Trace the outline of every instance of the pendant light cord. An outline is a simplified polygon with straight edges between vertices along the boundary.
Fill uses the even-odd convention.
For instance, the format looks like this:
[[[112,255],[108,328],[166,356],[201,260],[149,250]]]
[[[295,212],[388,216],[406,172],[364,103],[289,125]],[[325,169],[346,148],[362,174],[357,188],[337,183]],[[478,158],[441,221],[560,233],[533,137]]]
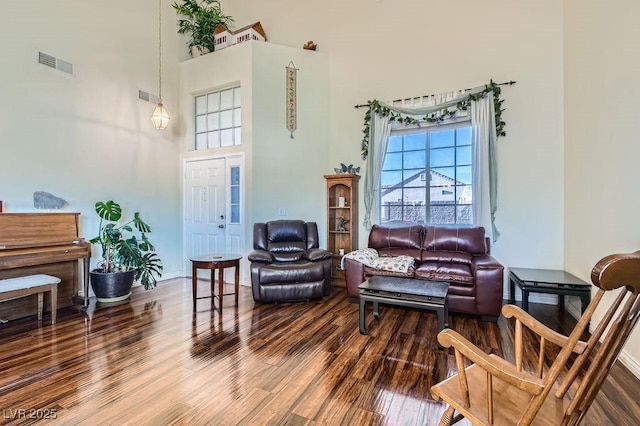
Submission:
[[[159,0],[159,103],[162,103],[162,14],[161,10],[162,6],[162,0]]]

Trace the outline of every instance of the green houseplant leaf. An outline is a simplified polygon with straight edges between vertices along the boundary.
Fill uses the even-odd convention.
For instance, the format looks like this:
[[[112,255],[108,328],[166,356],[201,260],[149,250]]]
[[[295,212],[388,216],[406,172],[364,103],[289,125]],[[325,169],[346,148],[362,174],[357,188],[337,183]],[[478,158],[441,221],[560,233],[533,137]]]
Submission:
[[[177,22],[179,34],[186,34],[191,37],[187,43],[189,49],[194,46],[204,47],[214,52],[215,47],[214,38],[214,32],[219,25],[226,26],[234,21],[232,17],[223,14],[219,0],[185,0],[179,3],[175,1],[172,6],[180,17]]]
[[[122,218],[122,207],[117,203],[111,200],[105,202],[97,202],[94,209],[100,218],[98,237],[91,238],[90,243],[101,245],[103,260],[98,265],[98,272],[113,272],[135,270],[135,278],[147,289],[154,288],[163,268],[160,260],[146,234],[151,232],[151,228],[141,217],[139,212],[135,212],[133,219],[123,224],[118,223]]]

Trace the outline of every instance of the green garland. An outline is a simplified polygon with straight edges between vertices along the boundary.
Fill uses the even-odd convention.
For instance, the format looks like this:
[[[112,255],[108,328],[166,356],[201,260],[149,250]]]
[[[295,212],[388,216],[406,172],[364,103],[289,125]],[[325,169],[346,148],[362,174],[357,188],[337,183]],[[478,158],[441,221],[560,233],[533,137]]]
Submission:
[[[501,106],[504,101],[500,98],[501,88],[491,80],[482,92],[474,94],[470,94],[464,99],[459,101],[456,105],[455,109],[450,110],[446,108],[436,112],[429,114],[418,120],[413,117],[393,112],[390,108],[381,106],[378,100],[368,101],[369,107],[365,113],[364,126],[363,132],[364,136],[361,142],[361,152],[363,161],[367,158],[369,149],[369,141],[370,123],[373,112],[384,117],[389,117],[389,121],[396,121],[400,123],[413,124],[423,121],[438,125],[446,120],[455,118],[458,111],[466,111],[470,108],[471,102],[477,101],[487,96],[492,92],[494,97],[494,102],[496,133],[497,137],[507,135],[504,129],[505,123],[502,119],[502,113],[504,110]]]

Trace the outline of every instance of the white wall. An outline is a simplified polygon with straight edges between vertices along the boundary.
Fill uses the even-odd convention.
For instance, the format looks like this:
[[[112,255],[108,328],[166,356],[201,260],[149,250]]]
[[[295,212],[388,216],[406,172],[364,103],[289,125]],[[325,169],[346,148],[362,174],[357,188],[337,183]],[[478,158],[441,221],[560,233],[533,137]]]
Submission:
[[[590,270],[599,259],[611,253],[633,252],[639,249],[640,235],[640,199],[637,195],[640,178],[638,132],[638,98],[640,94],[640,50],[638,46],[640,31],[636,18],[640,15],[640,3],[633,0],[618,1],[614,7],[608,3],[596,1],[565,0],[564,20],[565,30],[565,227],[565,268],[585,280],[590,280]],[[625,349],[625,362],[640,376],[640,332],[636,329]],[[605,309],[600,309],[596,314],[599,318]]]
[[[493,254],[507,266],[559,268],[563,266],[563,252],[562,29],[562,4],[555,0],[515,2],[507,0],[444,2],[426,2],[422,0],[366,0],[314,2],[308,1],[266,2],[255,0],[222,3],[225,13],[232,14],[238,27],[260,20],[270,42],[300,48],[309,38],[318,43],[318,51],[327,53],[329,59],[330,105],[329,162],[324,166],[327,174],[341,163],[365,166],[360,154],[364,109],[354,109],[354,105],[373,99],[388,100],[481,85],[492,79],[498,82],[516,79],[517,85],[503,88],[507,136],[498,141],[499,181],[499,209],[497,213],[497,225],[502,235],[492,250]],[[365,247],[368,233],[361,225],[360,245]]]
[[[174,243],[180,240],[177,169],[178,148],[170,131],[160,132],[153,128],[149,118],[155,105],[138,100],[138,89],[158,94],[158,3],[150,0],[132,2],[121,0],[106,2],[28,0],[17,2],[3,2],[0,17],[0,177],[1,184],[0,197],[7,212],[34,211],[32,193],[38,190],[47,191],[67,200],[70,204],[62,210],[81,213],[81,236],[92,239],[97,233],[98,222],[93,206],[96,201],[112,199],[120,203],[128,215],[138,210],[154,231],[149,236],[164,264],[165,277],[180,276],[179,246]],[[165,27],[164,54],[165,62],[163,95],[169,112],[176,111],[176,66],[179,46],[173,25],[174,15],[167,3],[164,11],[173,24]],[[38,64],[36,57],[39,50],[73,63],[77,69],[74,77]],[[100,258],[100,248],[94,247],[93,264]]]

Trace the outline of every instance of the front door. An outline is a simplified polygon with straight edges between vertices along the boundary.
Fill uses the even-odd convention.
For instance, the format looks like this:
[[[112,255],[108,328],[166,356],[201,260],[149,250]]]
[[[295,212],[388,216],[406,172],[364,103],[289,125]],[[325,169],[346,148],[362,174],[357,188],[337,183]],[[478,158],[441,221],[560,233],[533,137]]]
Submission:
[[[226,173],[225,165],[227,161],[223,158],[218,158],[185,162],[185,185],[184,190],[185,198],[184,202],[185,210],[185,270],[190,276],[191,266],[189,258],[193,256],[227,252],[226,232]]]

